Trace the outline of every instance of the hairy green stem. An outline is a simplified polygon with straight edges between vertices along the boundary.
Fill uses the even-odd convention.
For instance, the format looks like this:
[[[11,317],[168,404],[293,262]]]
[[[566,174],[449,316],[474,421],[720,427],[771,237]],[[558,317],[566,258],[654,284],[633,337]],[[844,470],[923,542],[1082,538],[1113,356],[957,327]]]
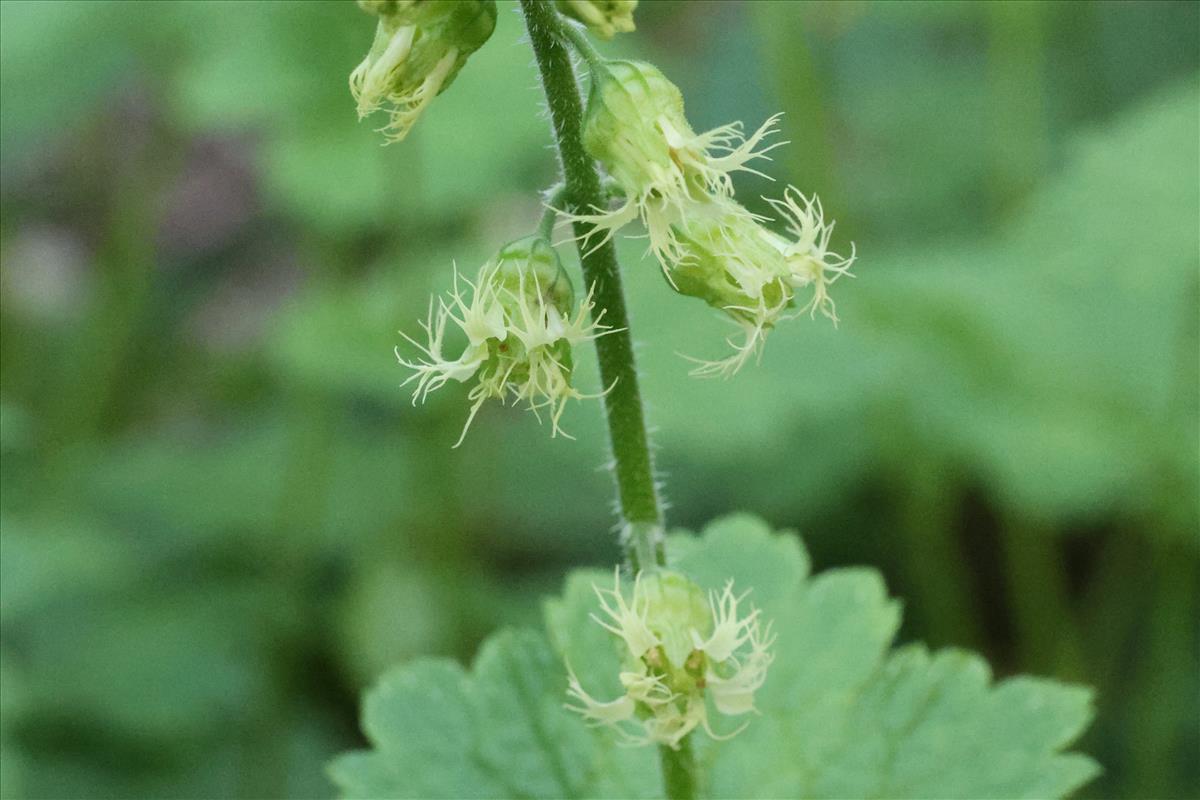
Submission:
[[[619,266],[612,240],[591,248],[578,247],[585,281],[593,289],[596,312],[615,332],[595,340],[602,382],[609,389],[604,399],[620,508],[623,519],[622,543],[633,570],[665,565],[662,535],[663,518],[654,478],[652,457],[645,424]],[[569,208],[576,210],[604,207],[607,197],[594,161],[585,151],[582,140],[583,109],[572,61],[563,42],[570,40],[595,69],[604,63],[581,32],[567,24],[547,0],[521,0],[521,6],[538,66],[554,130]],[[665,796],[674,800],[691,800],[696,797],[696,763],[687,737],[678,750],[660,747]],[[575,222],[574,233],[581,244],[595,229],[590,223]]]
[[[592,288],[596,311],[615,332],[595,340],[602,382],[609,389],[604,399],[620,508],[626,530],[626,551],[634,570],[662,565],[662,515],[653,474],[652,458],[645,426],[627,314],[615,248],[611,241],[589,249],[580,246],[580,259],[587,288]],[[607,200],[595,164],[584,148],[581,139],[583,110],[572,62],[562,40],[567,27],[549,3],[532,0],[521,1],[552,119],[565,187],[565,198],[568,208],[578,210],[604,206]],[[575,233],[581,243],[593,230],[592,224],[575,222]],[[645,557],[652,552],[653,562]]]

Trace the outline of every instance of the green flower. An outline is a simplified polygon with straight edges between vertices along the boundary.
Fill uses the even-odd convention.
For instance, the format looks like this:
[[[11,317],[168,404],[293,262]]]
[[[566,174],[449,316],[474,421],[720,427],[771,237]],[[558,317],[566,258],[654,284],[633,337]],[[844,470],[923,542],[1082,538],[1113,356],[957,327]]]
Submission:
[[[422,353],[418,360],[405,360],[397,349],[399,362],[414,373],[402,385],[415,381],[414,404],[451,381],[475,383],[467,395],[472,405],[457,446],[461,444],[480,406],[490,398],[524,404],[540,418],[541,409],[547,409],[553,436],[563,432],[559,424],[568,399],[586,398],[572,386],[574,346],[612,331],[608,327],[588,318],[594,306],[591,294],[576,306],[573,289],[551,244],[543,238],[534,236],[512,242],[481,268],[474,283],[456,273],[448,299],[439,300],[435,309],[432,299],[426,321],[421,324],[428,338],[425,345],[402,333]],[[450,322],[464,334],[467,342],[457,357],[446,356],[446,331]]]
[[[705,212],[675,227],[680,254],[667,273],[673,287],[681,294],[696,297],[727,314],[738,327],[742,338],[727,340],[735,352],[729,357],[713,361],[690,358],[699,365],[692,373],[700,376],[733,375],[753,356],[760,354],[768,334],[778,323],[807,312],[812,316],[819,311],[836,324],[838,317],[828,288],[843,275],[848,275],[855,258],[853,243],[848,258],[828,249],[834,223],[826,223],[818,198],[807,198],[790,186],[781,199],[770,201],[786,222],[789,236],[780,235],[763,226],[763,220],[731,200],[711,204]],[[812,292],[801,304],[799,294]]]
[[[779,115],[769,118],[751,137],[745,137],[739,121],[697,135],[685,117],[682,93],[654,66],[640,61],[613,61],[593,74],[583,133],[585,148],[604,165],[625,199],[615,210],[594,209],[592,213],[571,216],[572,220],[590,222],[605,239],[639,217],[649,232],[650,247],[666,272],[683,255],[674,227],[712,214],[710,206],[733,196],[731,173],[738,171],[758,172],[747,165],[776,146],[759,147],[774,130]]]
[[[603,164],[622,199],[616,207],[566,216],[595,226],[586,236],[601,235],[601,244],[629,223],[640,219],[647,229],[650,247],[672,287],[681,294],[696,297],[724,312],[741,333],[728,340],[734,354],[719,360],[696,359],[695,376],[733,375],[753,356],[759,355],[768,333],[780,322],[805,312],[821,312],[836,323],[837,317],[829,286],[848,272],[856,256],[842,257],[828,248],[834,224],[825,222],[819,201],[789,187],[781,200],[769,200],[787,226],[787,235],[776,234],[762,224],[770,220],[749,212],[734,199],[732,172],[745,171],[763,175],[748,165],[781,143],[763,146],[764,139],[775,131],[778,114],[747,138],[737,122],[697,135],[685,118],[682,94],[656,67],[638,61],[612,61],[595,70],[582,134],[586,149]]]
[[[571,670],[568,677],[569,707],[594,725],[611,727],[627,744],[663,744],[677,749],[682,739],[699,726],[715,739],[730,738],[746,727],[748,721],[726,735],[714,732],[708,701],[720,716],[738,716],[755,711],[753,694],[762,686],[773,657],[768,651],[774,641],[769,625],[762,627],[759,611],[738,612],[746,594],[735,596],[731,580],[722,591],[706,594],[683,574],[666,570],[637,574],[629,600],[622,591],[618,570],[612,590],[595,587],[603,615],[592,615],[593,620],[620,639],[624,647],[623,668],[618,677],[625,694],[610,701],[598,701],[587,692]]]
[[[350,88],[356,102],[360,119],[382,108],[388,109],[389,121],[380,131],[392,142],[402,140],[433,98],[448,87],[471,54],[486,42],[494,29],[497,11],[494,0],[360,0],[359,6],[380,17],[370,53],[350,75]]]

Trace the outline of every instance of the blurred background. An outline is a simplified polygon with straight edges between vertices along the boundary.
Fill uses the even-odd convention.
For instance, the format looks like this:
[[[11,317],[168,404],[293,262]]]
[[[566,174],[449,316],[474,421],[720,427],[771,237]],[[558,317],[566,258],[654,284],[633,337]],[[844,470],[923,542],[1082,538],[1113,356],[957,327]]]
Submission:
[[[531,60],[514,6],[503,1],[496,33],[401,145],[389,146],[355,117],[346,77],[370,47],[374,21],[349,2],[5,2],[0,5],[2,533],[0,540],[0,789],[5,797],[327,797],[324,760],[358,743],[357,695],[388,666],[425,653],[467,658],[499,624],[538,624],[539,600],[575,565],[608,565],[616,558],[600,409],[594,401],[569,408],[565,425],[579,440],[553,439],[527,412],[485,407],[462,448],[451,450],[467,411],[463,389],[450,386],[414,410],[392,352],[457,264],[471,271],[502,243],[531,231],[555,166]],[[1001,676],[1030,671],[1096,686],[1098,717],[1082,744],[1106,769],[1085,797],[1194,797],[1200,794],[1200,541],[1197,494],[1200,232],[1200,5],[1193,3],[652,3],[637,10],[638,31],[601,49],[653,59],[682,87],[697,130],[742,118],[751,128],[779,109],[790,146],[774,151],[776,183],[742,181],[738,196],[752,198],[790,182],[823,198],[839,251],[858,244],[857,278],[836,285],[841,327],[801,318],[772,334],[762,363],[727,382],[691,380],[678,353],[719,356],[726,327],[703,303],[672,295],[637,239],[622,245],[644,387],[674,525],[695,529],[714,516],[744,508],[802,534],[818,568],[873,564],[907,607],[903,638],[980,649]],[[583,357],[584,389],[597,388],[591,357]]]

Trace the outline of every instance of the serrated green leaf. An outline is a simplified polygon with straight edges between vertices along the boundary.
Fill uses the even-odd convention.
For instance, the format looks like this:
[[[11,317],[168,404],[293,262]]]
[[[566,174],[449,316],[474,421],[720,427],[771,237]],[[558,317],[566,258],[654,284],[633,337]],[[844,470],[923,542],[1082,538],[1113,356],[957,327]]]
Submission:
[[[808,578],[808,559],[794,534],[775,534],[758,518],[741,515],[714,521],[698,539],[679,534],[669,541],[673,564],[705,588],[718,589],[730,578],[753,596],[778,633],[774,663],[755,701],[761,712],[743,733],[726,742],[698,741],[702,784],[711,797],[1035,798],[1065,796],[1097,773],[1097,765],[1084,755],[1061,752],[1084,730],[1092,715],[1090,690],[1023,676],[995,683],[988,665],[976,655],[953,649],[931,654],[920,646],[891,649],[901,614],[875,570],[844,568]],[[569,575],[563,596],[546,601],[545,614],[552,646],[538,633],[503,632],[485,644],[469,676],[451,662],[418,662],[395,671],[367,696],[364,725],[375,750],[341,757],[331,772],[347,797],[650,797],[662,792],[653,748],[617,748],[608,732],[590,729],[563,708],[566,661],[599,698],[616,694],[619,659],[610,637],[588,619],[597,606],[592,587],[612,582],[611,572],[588,570]]]
[[[344,755],[331,764],[330,775],[346,797],[481,798],[531,797],[578,798],[596,796],[653,797],[656,776],[646,752],[614,755],[615,746],[588,730],[563,707],[567,679],[560,660],[540,633],[508,629],[486,641],[469,675],[449,660],[421,660],[392,671],[367,695],[364,705],[364,729],[375,750]]]
[[[765,609],[775,607],[792,595],[809,574],[809,558],[797,537],[773,535],[768,525],[758,517],[740,513],[717,520],[707,525],[703,541],[687,534],[673,536],[669,549],[672,566],[689,575],[701,585],[715,589],[732,577],[738,587],[753,588],[752,602]]]
[[[464,752],[464,743],[471,741],[478,726],[469,696],[468,679],[458,665],[445,661],[424,661],[389,676],[367,697],[364,707],[364,730],[385,757],[376,754],[366,774],[370,780],[352,795],[420,797],[424,796],[475,797],[495,796],[501,792],[499,782]],[[369,759],[360,756],[355,760],[360,766]]]
[[[544,614],[551,643],[581,681],[594,688],[597,693],[604,696],[614,696],[621,691],[617,675],[619,655],[611,637],[598,625],[591,621],[590,615],[596,611],[596,596],[592,586],[611,587],[614,575],[597,570],[576,570],[567,577],[562,598],[547,598],[544,607]]]

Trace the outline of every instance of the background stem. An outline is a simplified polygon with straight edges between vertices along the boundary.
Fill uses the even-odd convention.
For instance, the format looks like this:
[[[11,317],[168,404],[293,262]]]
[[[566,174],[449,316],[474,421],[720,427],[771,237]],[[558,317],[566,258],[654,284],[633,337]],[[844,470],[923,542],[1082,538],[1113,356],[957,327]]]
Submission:
[[[1062,680],[1079,681],[1087,680],[1075,613],[1071,600],[1067,568],[1056,532],[1043,523],[1030,522],[1011,515],[1000,532],[1000,542],[1005,563],[1005,574],[1009,584],[1011,614],[1015,630],[1018,661],[1023,669],[1049,674]]]
[[[909,457],[899,509],[903,524],[898,528],[904,547],[906,601],[911,603],[912,616],[931,645],[940,647],[948,645],[978,649],[985,645],[985,637],[980,627],[980,613],[975,603],[977,591],[961,545],[956,534],[957,524],[955,495],[946,477],[951,471],[940,459],[922,459],[916,462]]]
[[[604,312],[604,322],[617,331],[595,340],[602,382],[611,389],[604,398],[623,526],[622,543],[633,570],[665,565],[662,535],[662,518],[640,396],[628,318],[614,244],[610,241],[592,249],[578,248],[585,282],[593,288],[596,313]],[[606,197],[593,159],[584,150],[581,135],[583,110],[571,58],[563,43],[566,26],[550,4],[541,0],[520,0],[551,115],[569,207],[576,210],[605,206]],[[696,766],[688,736],[677,751],[660,746],[665,795],[672,800],[691,800],[696,797]],[[581,243],[594,230],[591,224],[576,222],[575,233]]]

